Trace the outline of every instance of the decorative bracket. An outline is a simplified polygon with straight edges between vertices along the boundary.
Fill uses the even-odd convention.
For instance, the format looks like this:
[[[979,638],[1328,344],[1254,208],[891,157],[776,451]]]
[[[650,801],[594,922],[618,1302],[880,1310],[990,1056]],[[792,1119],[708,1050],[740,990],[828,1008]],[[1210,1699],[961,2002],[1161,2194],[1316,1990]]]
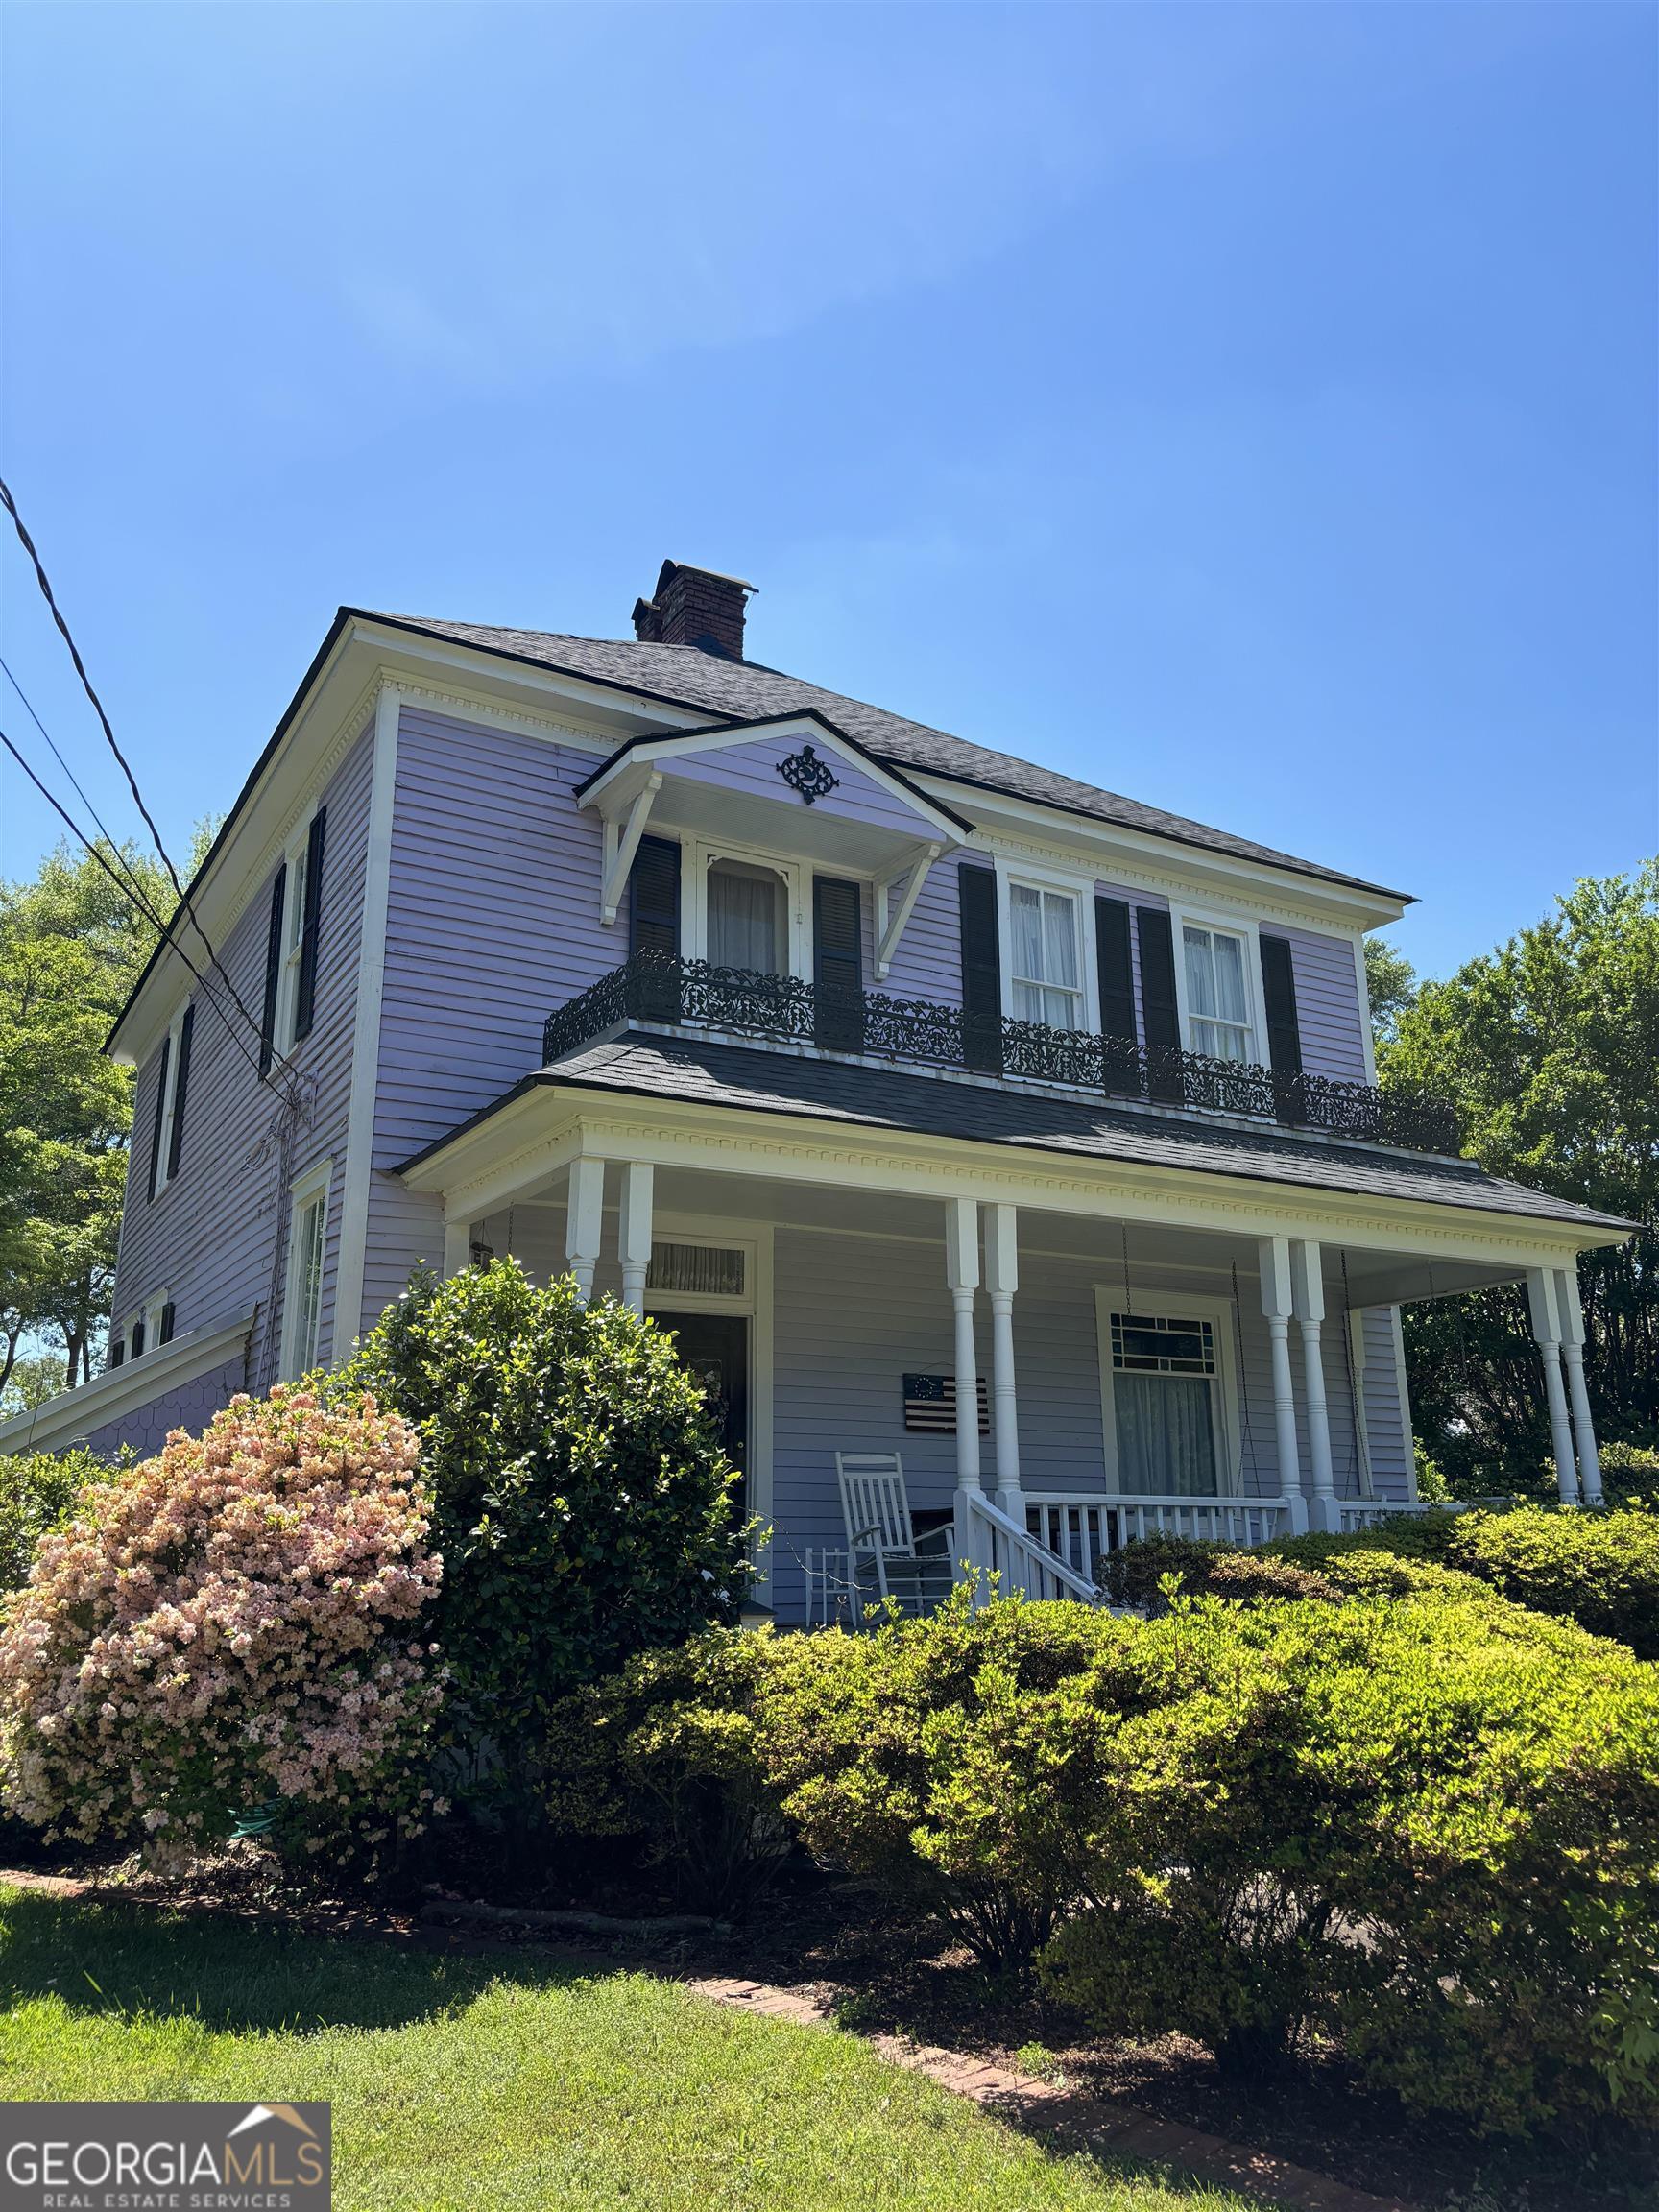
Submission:
[[[838,786],[839,781],[810,743],[805,743],[799,752],[777,763],[777,771],[785,782],[798,792],[807,806]]]
[[[875,954],[875,977],[878,982],[886,980],[898,944],[908,922],[929,871],[944,850],[940,843],[931,843],[924,848],[910,868],[897,902],[891,902],[889,887],[884,884],[878,887],[878,942]]]
[[[652,774],[635,799],[619,833],[615,820],[607,817],[604,824],[604,872],[601,898],[601,921],[607,926],[615,923],[623,891],[655,799],[663,780],[660,771]]]

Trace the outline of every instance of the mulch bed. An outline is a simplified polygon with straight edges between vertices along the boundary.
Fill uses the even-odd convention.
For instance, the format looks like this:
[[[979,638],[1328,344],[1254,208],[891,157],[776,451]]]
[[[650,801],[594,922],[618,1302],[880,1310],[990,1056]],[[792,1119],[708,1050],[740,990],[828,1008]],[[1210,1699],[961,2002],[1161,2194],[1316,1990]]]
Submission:
[[[828,2017],[1039,2131],[1096,2140],[1106,2148],[1181,2165],[1327,2212],[1360,2212],[1350,2192],[1426,2212],[1634,2212],[1659,2204],[1659,2145],[1597,2143],[1518,2150],[1495,2145],[1358,2091],[1335,2059],[1300,2065],[1273,2083],[1242,2089],[1223,2077],[1205,2049],[1177,2036],[1138,2044],[1090,2037],[1082,2021],[1042,1995],[1029,1978],[989,1975],[932,1923],[895,1914],[867,1889],[793,1865],[736,1925],[608,1936],[500,1923],[441,1925],[445,1897],[537,1908],[573,1908],[630,1920],[675,1911],[672,1902],[625,1875],[603,1884],[548,1868],[507,1884],[470,1849],[449,1851],[425,1897],[395,1911],[336,1900],[301,1901],[283,1891],[256,1851],[179,1883],[122,1872],[121,1892],[136,1901],[295,1924],[315,1933],[366,1936],[471,1952],[523,1940],[565,1957],[667,1970],[729,2001],[798,2018]],[[1163,2140],[1123,2132],[1130,2120],[1164,2125]],[[58,1871],[108,1877],[113,1869],[60,1865]],[[1253,2173],[1239,2145],[1267,2155]],[[1305,2189],[1320,2176],[1334,2177],[1321,2195]],[[1206,2143],[1228,2157],[1193,2155]]]

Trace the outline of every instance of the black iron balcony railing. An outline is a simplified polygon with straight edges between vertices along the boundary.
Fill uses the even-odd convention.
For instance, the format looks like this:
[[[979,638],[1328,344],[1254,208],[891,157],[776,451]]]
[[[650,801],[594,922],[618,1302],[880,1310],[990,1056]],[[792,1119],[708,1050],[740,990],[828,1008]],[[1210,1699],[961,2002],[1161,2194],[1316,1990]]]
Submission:
[[[640,953],[552,1014],[544,1028],[543,1058],[550,1063],[629,1021],[734,1032],[899,1063],[943,1067],[1060,1085],[1118,1099],[1246,1117],[1441,1155],[1457,1153],[1460,1136],[1454,1108],[1429,1094],[1326,1078],[1014,1020],[972,1017],[956,1006],[871,993],[830,994],[800,979]]]

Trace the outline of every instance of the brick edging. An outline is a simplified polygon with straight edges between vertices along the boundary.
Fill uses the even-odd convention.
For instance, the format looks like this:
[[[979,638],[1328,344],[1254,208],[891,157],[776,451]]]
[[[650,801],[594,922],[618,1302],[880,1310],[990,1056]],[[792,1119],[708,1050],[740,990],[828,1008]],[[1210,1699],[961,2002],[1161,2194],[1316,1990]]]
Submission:
[[[1310,2212],[1417,2212],[1406,2199],[1378,2197],[1263,2152],[970,2056],[880,2033],[866,2038],[885,2060],[926,2076],[952,2092],[1024,2124],[1081,2140],[1087,2146],[1173,2167]],[[832,2008],[819,1996],[743,1979],[685,1976],[685,1986],[715,2003],[803,2026],[833,2026]]]

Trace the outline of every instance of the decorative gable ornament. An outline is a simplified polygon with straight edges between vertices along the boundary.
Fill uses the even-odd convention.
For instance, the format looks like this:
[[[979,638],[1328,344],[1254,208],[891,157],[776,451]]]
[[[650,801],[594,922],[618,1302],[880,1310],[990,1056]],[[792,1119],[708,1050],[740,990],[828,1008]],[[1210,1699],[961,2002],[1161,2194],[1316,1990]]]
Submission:
[[[808,806],[837,787],[840,780],[832,774],[827,763],[817,756],[811,743],[807,743],[797,753],[777,763],[777,771],[786,783],[796,790]]]

